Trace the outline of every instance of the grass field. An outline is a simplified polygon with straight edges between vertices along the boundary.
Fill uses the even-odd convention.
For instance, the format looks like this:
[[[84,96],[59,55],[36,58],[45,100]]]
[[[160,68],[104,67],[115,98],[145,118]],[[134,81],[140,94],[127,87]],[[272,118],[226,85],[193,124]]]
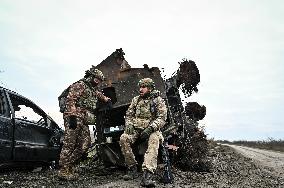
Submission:
[[[221,140],[217,140],[217,142],[222,143],[232,144],[246,146],[256,148],[271,150],[284,152],[284,140],[280,139],[281,140],[276,140],[272,138],[268,138],[267,140],[257,141],[248,141],[244,140],[234,141]]]

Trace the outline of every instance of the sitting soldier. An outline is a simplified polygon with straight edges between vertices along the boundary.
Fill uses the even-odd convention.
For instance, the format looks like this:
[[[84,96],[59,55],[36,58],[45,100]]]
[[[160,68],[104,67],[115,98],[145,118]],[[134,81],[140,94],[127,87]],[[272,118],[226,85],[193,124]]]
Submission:
[[[133,99],[126,113],[125,122],[125,129],[124,133],[120,136],[120,142],[121,150],[124,156],[127,167],[127,172],[123,179],[127,180],[137,178],[137,162],[134,155],[131,147],[135,141],[139,140],[139,142],[144,141],[148,141],[148,147],[146,152],[144,156],[144,161],[142,165],[143,177],[142,176],[141,186],[150,187],[154,187],[155,183],[152,178],[155,171],[157,167],[157,160],[159,145],[163,140],[163,137],[160,129],[165,125],[167,116],[167,108],[164,101],[160,96],[160,92],[155,89],[155,84],[151,78],[145,78],[140,80],[138,84],[140,88],[140,95],[133,98]]]

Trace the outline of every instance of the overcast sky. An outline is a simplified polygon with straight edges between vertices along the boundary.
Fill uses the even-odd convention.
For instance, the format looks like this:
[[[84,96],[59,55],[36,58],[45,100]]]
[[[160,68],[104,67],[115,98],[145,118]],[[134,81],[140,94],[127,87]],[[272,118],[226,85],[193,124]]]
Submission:
[[[277,139],[284,139],[284,15],[284,1],[280,0],[205,0],[146,0],[142,1],[128,0],[81,1],[61,0],[0,0],[0,71],[0,79],[1,85],[16,91],[32,100],[53,117],[61,125],[62,120],[58,107],[57,97],[68,85],[83,77],[85,70],[99,63],[118,48],[122,48],[126,53],[125,57],[132,67],[141,67],[146,62],[150,67],[156,66],[165,68],[165,73],[171,75],[178,67],[178,62],[185,58],[195,61],[200,71],[201,77],[201,82],[199,86],[199,92],[186,101],[195,101],[208,107],[205,119],[201,122],[210,138],[233,140],[264,140],[270,137]]]

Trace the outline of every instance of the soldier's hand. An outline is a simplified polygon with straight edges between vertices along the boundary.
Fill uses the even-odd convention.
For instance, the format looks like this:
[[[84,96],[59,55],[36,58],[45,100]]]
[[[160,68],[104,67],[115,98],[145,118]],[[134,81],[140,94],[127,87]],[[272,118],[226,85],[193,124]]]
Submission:
[[[111,101],[111,99],[110,98],[105,96],[104,101],[105,102]]]
[[[147,140],[154,131],[152,127],[148,127],[144,129],[140,135],[140,139],[143,141]]]
[[[113,101],[109,100],[107,102],[107,109],[112,109],[113,107],[112,102]]]
[[[73,130],[75,130],[77,126],[77,117],[75,116],[70,116],[69,119],[69,128]]]
[[[133,134],[134,134],[134,126],[132,125],[126,125],[125,129],[125,133],[130,135]]]

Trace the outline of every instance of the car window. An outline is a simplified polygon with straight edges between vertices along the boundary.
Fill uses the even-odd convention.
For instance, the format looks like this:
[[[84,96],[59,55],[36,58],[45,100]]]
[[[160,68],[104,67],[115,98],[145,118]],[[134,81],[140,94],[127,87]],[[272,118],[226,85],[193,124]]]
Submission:
[[[47,116],[47,127],[51,129],[55,129],[59,130],[60,128],[54,120],[49,116]]]
[[[52,126],[52,122],[48,117],[47,120],[47,127],[50,128],[54,128]]]
[[[9,117],[8,106],[8,104],[4,94],[4,91],[0,89],[0,115],[3,116]]]
[[[39,124],[40,125],[45,126],[45,115],[41,109],[33,103],[30,101],[26,99],[16,95],[12,94],[10,94],[10,98],[12,105],[14,109],[15,117],[16,118],[28,121]]]
[[[15,114],[15,118],[24,119],[35,122],[37,122],[43,117],[36,113],[35,113],[31,107],[28,107],[24,105],[19,105],[16,107]]]

